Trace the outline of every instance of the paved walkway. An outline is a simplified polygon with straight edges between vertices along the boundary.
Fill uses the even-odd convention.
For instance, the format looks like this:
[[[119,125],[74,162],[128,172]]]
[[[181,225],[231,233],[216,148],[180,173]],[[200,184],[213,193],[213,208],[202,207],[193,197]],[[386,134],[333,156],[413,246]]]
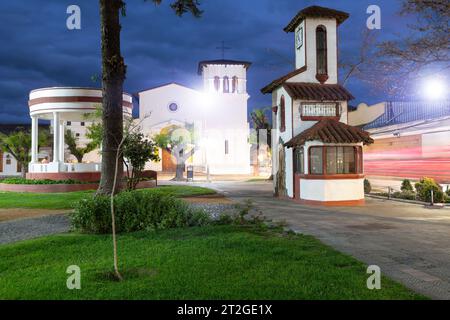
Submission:
[[[351,255],[369,265],[379,265],[383,274],[404,284],[415,291],[436,299],[450,299],[450,208],[438,210],[426,209],[419,205],[409,204],[384,200],[368,199],[365,207],[334,207],[330,208],[300,205],[288,200],[273,199],[271,189],[271,183],[217,182],[202,185],[214,188],[237,201],[250,198],[261,211],[269,218],[286,221],[291,228],[302,233],[312,235],[340,251]]]
[[[13,242],[30,239],[53,234],[66,232],[69,231],[70,226],[69,219],[66,215],[51,215],[42,217],[35,218],[21,219],[4,222],[0,222],[0,244],[12,243]]]

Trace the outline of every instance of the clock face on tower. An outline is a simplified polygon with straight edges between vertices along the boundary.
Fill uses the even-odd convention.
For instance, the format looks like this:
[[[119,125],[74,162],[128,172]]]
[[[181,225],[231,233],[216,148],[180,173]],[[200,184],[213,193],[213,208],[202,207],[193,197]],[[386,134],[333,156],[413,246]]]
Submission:
[[[302,47],[303,45],[303,27],[300,27],[297,32],[296,35],[296,48],[298,49]]]

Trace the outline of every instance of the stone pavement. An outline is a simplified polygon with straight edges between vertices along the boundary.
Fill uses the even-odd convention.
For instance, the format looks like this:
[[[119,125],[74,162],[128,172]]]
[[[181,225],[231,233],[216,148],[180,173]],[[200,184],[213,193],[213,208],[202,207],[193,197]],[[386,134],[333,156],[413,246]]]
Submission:
[[[300,205],[289,200],[273,199],[271,189],[271,183],[257,182],[216,182],[200,185],[216,189],[234,200],[252,199],[256,207],[262,211],[268,218],[286,221],[293,230],[314,236],[340,251],[351,255],[368,265],[379,265],[383,274],[402,283],[413,290],[435,299],[450,299],[450,208],[440,209],[426,209],[419,205],[367,198],[365,207],[324,207]]]

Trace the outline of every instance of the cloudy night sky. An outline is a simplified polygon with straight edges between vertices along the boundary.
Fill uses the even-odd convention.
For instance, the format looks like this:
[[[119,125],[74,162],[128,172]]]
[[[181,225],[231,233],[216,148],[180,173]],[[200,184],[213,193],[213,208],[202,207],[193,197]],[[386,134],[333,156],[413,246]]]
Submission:
[[[380,5],[382,12],[382,29],[377,31],[380,41],[405,32],[406,21],[396,15],[401,5],[399,0],[330,0],[324,1],[274,0],[201,0],[201,7],[204,11],[203,18],[195,19],[188,14],[181,18],[177,17],[169,7],[170,0],[163,0],[161,7],[142,0],[127,0],[127,17],[122,19],[122,52],[128,67],[127,77],[124,88],[126,92],[134,93],[147,88],[171,82],[177,82],[196,89],[201,89],[201,78],[196,74],[198,61],[221,58],[221,51],[216,49],[223,40],[230,49],[224,58],[249,61],[253,63],[248,73],[249,109],[271,106],[271,97],[262,95],[259,90],[274,79],[293,70],[294,54],[294,35],[285,33],[283,29],[299,10],[310,5],[319,5],[349,12],[351,17],[340,27],[340,55],[345,58],[358,54],[363,31],[366,27],[366,8],[372,4]],[[29,91],[37,88],[53,86],[101,86],[92,80],[92,75],[99,75],[101,71],[100,56],[99,1],[87,0],[64,1],[60,0],[35,1],[31,0],[15,0],[2,7],[0,14],[0,37],[4,40],[0,52],[0,123],[30,123],[27,104]],[[353,79],[346,85],[356,98],[351,104],[355,105],[361,102],[376,103],[386,98],[372,93],[369,87]],[[72,4],[80,5],[82,15],[82,29],[71,31],[66,28],[67,7]]]

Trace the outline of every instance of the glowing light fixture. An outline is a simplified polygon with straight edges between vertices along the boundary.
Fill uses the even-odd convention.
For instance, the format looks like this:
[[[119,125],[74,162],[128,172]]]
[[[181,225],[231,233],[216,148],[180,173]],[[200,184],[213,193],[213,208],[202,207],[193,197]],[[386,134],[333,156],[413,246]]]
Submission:
[[[446,85],[445,81],[439,78],[432,78],[434,79],[429,79],[425,80],[423,93],[425,98],[429,99],[430,100],[441,100],[446,98],[447,94],[448,88]]]

